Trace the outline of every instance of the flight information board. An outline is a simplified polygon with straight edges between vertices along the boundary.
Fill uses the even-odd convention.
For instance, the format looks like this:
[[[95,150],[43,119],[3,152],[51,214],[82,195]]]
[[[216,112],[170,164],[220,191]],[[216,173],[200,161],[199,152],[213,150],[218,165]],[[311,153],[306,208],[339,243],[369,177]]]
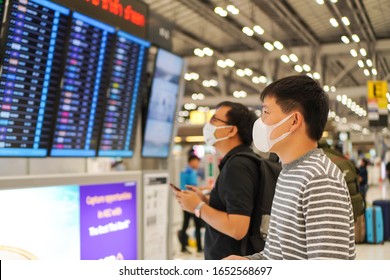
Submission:
[[[150,46],[149,42],[142,40],[127,33],[119,31],[116,41],[114,50],[114,54],[108,93],[105,110],[105,115],[102,130],[98,156],[110,156],[129,157],[133,156],[133,148],[137,106],[140,94],[143,88],[140,86],[143,71],[145,67],[147,54],[147,50]]]
[[[104,96],[107,89],[104,82],[107,78],[110,48],[115,28],[85,16],[78,13],[73,13],[71,31],[68,40],[68,44],[65,56],[66,59],[62,85],[60,92],[60,97],[56,123],[54,131],[53,142],[51,152],[51,156],[96,156],[99,135],[102,115],[100,110],[104,100]]]
[[[100,14],[84,9],[82,13],[67,1],[31,0],[0,0],[1,37],[0,42],[0,156],[15,157],[93,157],[97,156],[118,157],[129,157],[133,155],[134,138],[140,98],[146,87],[145,70],[150,43],[142,39],[120,29],[123,25],[116,25],[117,21],[107,19]],[[141,15],[145,15],[137,12],[139,7],[131,6],[132,1],[124,1],[128,11],[132,11],[132,20],[138,23]],[[58,2],[68,3],[71,8],[66,7]],[[131,20],[125,17],[121,20]]]
[[[52,126],[55,94],[60,81],[58,74],[61,62],[61,55],[66,34],[65,27],[70,10],[48,1],[38,0],[10,1],[8,25],[5,34],[5,43],[3,47],[2,60],[0,72],[0,156],[30,156],[37,157],[46,156],[50,141],[50,130]]]
[[[4,0],[0,0],[0,21],[1,23],[3,19],[4,7],[4,2],[5,2]]]

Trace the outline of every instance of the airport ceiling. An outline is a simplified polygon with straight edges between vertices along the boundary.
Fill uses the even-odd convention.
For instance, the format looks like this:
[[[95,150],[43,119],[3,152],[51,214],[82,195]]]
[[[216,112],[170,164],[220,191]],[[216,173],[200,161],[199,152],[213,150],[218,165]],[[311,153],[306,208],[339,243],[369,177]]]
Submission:
[[[236,101],[254,106],[259,104],[258,95],[268,82],[290,75],[301,73],[308,73],[318,79],[328,92],[332,101],[331,108],[338,116],[367,125],[367,117],[362,117],[337,100],[337,95],[346,95],[353,102],[361,107],[360,112],[367,109],[367,80],[390,80],[390,0],[384,0],[216,0],[144,0],[149,6],[149,11],[163,17],[174,25],[172,36],[174,52],[187,59],[187,73],[197,73],[193,75],[187,75],[184,102],[192,102],[198,105],[212,106],[224,99],[233,99],[233,94],[247,96]],[[192,100],[193,93],[204,95],[194,95],[204,100]]]

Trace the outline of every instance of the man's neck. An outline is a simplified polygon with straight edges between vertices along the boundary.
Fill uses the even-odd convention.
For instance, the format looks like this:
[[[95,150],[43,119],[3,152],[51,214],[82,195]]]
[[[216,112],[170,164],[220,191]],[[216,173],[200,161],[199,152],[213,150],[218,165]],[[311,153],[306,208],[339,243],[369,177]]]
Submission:
[[[298,159],[317,147],[317,142],[309,138],[300,139],[296,138],[294,139],[289,139],[288,138],[287,143],[279,143],[282,144],[277,153],[280,159],[283,164],[287,164],[292,162]]]
[[[226,140],[216,143],[215,147],[218,151],[222,157],[222,158],[225,157],[226,154],[236,147],[242,144],[241,141],[231,139],[230,141],[228,140],[226,141]],[[222,143],[225,141],[227,142],[226,143]]]

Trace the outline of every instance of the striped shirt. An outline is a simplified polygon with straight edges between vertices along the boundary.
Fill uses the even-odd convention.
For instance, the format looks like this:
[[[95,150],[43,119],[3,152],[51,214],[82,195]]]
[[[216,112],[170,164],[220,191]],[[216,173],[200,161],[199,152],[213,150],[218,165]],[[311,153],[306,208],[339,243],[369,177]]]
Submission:
[[[284,165],[278,179],[272,208],[269,232],[262,259],[355,259],[354,219],[351,202],[347,186],[342,173],[338,167],[325,155],[321,149],[314,149],[302,157],[288,164]]]

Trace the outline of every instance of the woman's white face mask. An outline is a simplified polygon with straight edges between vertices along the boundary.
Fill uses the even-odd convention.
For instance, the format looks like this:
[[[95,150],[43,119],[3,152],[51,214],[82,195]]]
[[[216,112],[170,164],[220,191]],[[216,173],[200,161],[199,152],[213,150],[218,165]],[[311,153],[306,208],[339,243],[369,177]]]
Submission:
[[[253,142],[256,148],[262,152],[269,152],[270,150],[273,146],[274,145],[282,140],[291,134],[291,132],[289,131],[274,139],[271,139],[270,136],[275,129],[287,121],[294,114],[291,114],[277,123],[273,125],[266,125],[260,117],[254,124],[252,133],[253,137]]]
[[[206,123],[203,129],[203,134],[205,141],[206,144],[212,146],[216,143],[227,139],[230,137],[228,136],[217,139],[215,136],[215,132],[217,129],[228,128],[226,127],[230,127],[233,125],[219,126],[215,126],[210,123]]]

